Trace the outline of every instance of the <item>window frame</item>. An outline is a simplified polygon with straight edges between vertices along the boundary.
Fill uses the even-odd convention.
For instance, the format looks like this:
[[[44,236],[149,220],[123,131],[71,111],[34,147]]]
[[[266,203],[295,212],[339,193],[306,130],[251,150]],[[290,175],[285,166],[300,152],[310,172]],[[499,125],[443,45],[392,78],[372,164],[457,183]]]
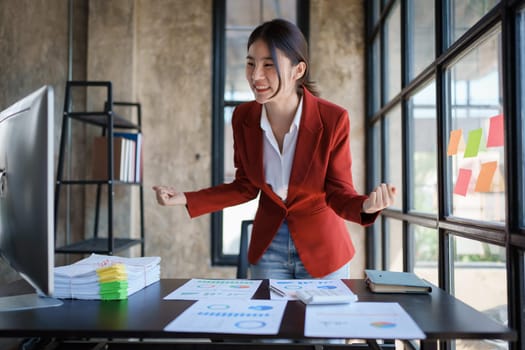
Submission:
[[[525,134],[520,116],[520,89],[525,89],[517,80],[518,55],[519,45],[525,45],[523,38],[518,43],[517,32],[518,13],[525,9],[525,0],[501,0],[476,23],[454,42],[449,45],[450,19],[448,15],[452,0],[434,0],[435,50],[434,60],[415,76],[409,79],[410,63],[410,44],[406,39],[410,28],[408,6],[410,0],[387,0],[380,3],[379,15],[375,14],[377,1],[366,2],[366,69],[367,79],[366,122],[367,192],[377,185],[373,180],[378,176],[384,181],[386,159],[384,118],[395,106],[402,105],[403,131],[408,125],[408,111],[407,104],[411,96],[428,81],[434,80],[436,85],[437,141],[437,158],[438,216],[410,210],[409,200],[411,196],[409,159],[406,152],[410,152],[409,133],[404,131],[402,136],[405,146],[403,150],[403,191],[397,195],[403,199],[403,210],[385,209],[382,215],[386,218],[403,222],[404,271],[414,271],[414,252],[409,225],[419,225],[438,230],[438,265],[439,287],[451,292],[452,280],[451,241],[456,236],[506,247],[507,295],[509,326],[519,331],[519,341],[509,343],[509,349],[525,349],[525,325],[523,311],[525,303],[525,272],[524,267],[525,235],[522,196],[525,191],[520,159],[524,157]],[[452,178],[445,173],[448,169],[446,151],[447,132],[450,121],[445,107],[449,102],[446,77],[446,68],[498,24],[501,28],[502,42],[501,74],[503,95],[502,105],[505,118],[505,148],[504,152],[506,189],[505,193],[506,221],[502,224],[452,217],[452,198],[447,198]],[[401,60],[402,84],[400,93],[386,101],[385,85],[386,70],[384,52],[385,24],[396,1],[401,1]],[[366,242],[366,268],[388,268],[388,228],[383,219],[381,224],[367,227]],[[380,40],[379,67],[379,87],[374,87],[373,46],[377,36]],[[379,91],[379,107],[374,109],[373,95]],[[382,159],[377,170],[374,159],[379,151]],[[374,140],[374,131],[381,128],[380,140]]]
[[[234,107],[245,101],[224,100],[224,94],[226,59],[225,47],[226,43],[226,10],[227,0],[213,0],[213,22],[212,26],[213,44],[213,61],[212,65],[213,69],[212,86],[212,142],[211,147],[212,163],[211,180],[212,186],[218,185],[224,183],[224,109],[227,107]],[[225,254],[223,251],[223,213],[220,211],[211,214],[211,261],[213,266],[236,266],[239,254]],[[302,31],[308,42],[309,39],[309,19],[310,0],[297,0],[297,25]]]

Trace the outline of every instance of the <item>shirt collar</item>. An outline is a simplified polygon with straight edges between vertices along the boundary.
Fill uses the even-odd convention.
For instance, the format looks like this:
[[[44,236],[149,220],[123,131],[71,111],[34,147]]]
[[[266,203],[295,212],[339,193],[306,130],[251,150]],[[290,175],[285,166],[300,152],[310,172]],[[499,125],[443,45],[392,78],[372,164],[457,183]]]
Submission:
[[[300,100],[293,120],[291,125],[290,126],[290,132],[294,127],[299,130],[299,127],[302,115],[303,105],[303,96],[300,96]],[[264,105],[263,106],[261,116],[260,126],[264,131],[269,132],[271,131],[271,128]]]

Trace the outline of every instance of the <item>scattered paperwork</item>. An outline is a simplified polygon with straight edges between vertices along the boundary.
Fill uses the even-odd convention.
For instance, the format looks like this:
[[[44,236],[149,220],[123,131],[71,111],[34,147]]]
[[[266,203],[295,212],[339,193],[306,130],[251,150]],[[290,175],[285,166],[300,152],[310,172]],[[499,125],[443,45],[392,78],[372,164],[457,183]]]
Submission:
[[[196,300],[212,298],[248,299],[251,299],[257,290],[262,281],[260,280],[234,279],[191,279],[183,285],[172,292],[163,299],[168,300]]]
[[[409,315],[398,303],[378,302],[358,302],[342,305],[307,305],[305,316],[305,328],[304,332],[305,336],[310,337],[349,338],[378,339],[425,339],[425,335]]]
[[[236,334],[278,334],[287,301],[261,300],[238,300],[214,298],[210,299],[199,300],[192,305],[165,327],[164,331],[185,332],[221,333]]]
[[[55,267],[54,272],[55,287],[54,297],[64,299],[105,300],[122,300],[160,279],[160,257],[146,257],[130,258],[93,254],[88,257],[70,265]]]
[[[295,292],[302,290],[309,290],[328,291],[350,297],[357,301],[358,296],[351,291],[346,284],[339,279],[269,279],[270,297],[273,300],[299,300]]]

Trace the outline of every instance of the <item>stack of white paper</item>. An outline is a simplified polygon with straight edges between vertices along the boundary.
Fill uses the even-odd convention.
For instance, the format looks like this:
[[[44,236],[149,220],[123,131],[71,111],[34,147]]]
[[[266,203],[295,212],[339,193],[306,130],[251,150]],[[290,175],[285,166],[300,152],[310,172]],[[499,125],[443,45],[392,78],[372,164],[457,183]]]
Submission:
[[[68,299],[105,300],[116,300],[125,299],[136,292],[160,279],[160,257],[149,257],[129,258],[92,254],[91,256],[70,265],[55,267],[54,271],[55,287],[54,297]]]

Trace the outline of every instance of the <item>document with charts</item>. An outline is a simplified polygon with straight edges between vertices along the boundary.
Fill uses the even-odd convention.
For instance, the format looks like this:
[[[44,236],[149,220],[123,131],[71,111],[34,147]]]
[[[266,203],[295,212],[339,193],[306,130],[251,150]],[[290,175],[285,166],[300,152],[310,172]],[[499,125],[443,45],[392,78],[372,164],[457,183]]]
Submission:
[[[296,292],[300,290],[325,290],[339,293],[344,295],[351,296],[356,300],[358,299],[357,295],[352,292],[344,282],[339,279],[325,279],[327,280],[319,279],[269,279],[270,292],[271,290],[270,297],[273,300],[297,300]]]
[[[401,306],[397,303],[365,302],[357,302],[353,303],[340,305],[307,305],[305,316],[305,336],[312,337],[349,338],[372,339],[424,339],[425,335],[417,325]]]
[[[211,298],[251,299],[260,285],[262,281],[258,280],[228,279],[191,279],[183,285],[172,292],[163,299],[168,300],[197,300]]]
[[[196,302],[165,327],[164,331],[183,332],[210,333],[245,334],[278,334],[282,318],[287,301],[259,300],[204,299]]]

